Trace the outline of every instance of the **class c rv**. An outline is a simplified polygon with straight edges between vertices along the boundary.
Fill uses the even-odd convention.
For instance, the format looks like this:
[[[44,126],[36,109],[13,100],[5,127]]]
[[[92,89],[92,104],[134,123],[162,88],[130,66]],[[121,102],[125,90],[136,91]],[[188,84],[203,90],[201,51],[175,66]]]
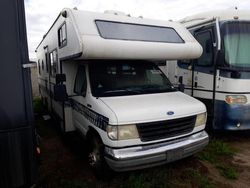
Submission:
[[[196,99],[176,90],[156,64],[156,62],[162,61],[166,63],[166,59],[187,59],[200,57],[203,49],[185,27],[178,23],[131,17],[123,13],[111,11],[104,13],[96,13],[71,9],[64,9],[59,15],[52,26],[46,34],[37,48],[37,53],[40,91],[43,102],[49,110],[60,122],[61,130],[65,133],[77,131],[83,135],[90,146],[89,153],[89,163],[98,173],[107,168],[116,171],[123,171],[144,168],[162,164],[180,159],[191,155],[201,150],[208,142],[208,135],[204,130],[206,122],[206,106]]]
[[[203,53],[198,59],[192,60],[180,60],[174,63],[167,63],[167,67],[164,68],[170,80],[174,85],[180,82],[184,85],[185,93],[190,95],[200,100],[206,105],[208,113],[208,121],[207,125],[214,130],[250,130],[250,124],[250,50],[250,15],[249,11],[236,10],[228,10],[208,12],[185,18],[181,22],[193,35],[203,48]]]

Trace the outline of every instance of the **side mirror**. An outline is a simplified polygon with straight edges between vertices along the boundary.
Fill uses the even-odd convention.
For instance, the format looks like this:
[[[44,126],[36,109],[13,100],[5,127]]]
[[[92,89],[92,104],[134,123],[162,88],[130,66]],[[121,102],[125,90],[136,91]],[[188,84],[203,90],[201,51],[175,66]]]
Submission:
[[[179,76],[179,80],[178,80],[180,84],[183,84],[183,76]]]
[[[66,81],[66,75],[64,74],[56,74],[56,84],[61,84]]]
[[[57,84],[55,85],[54,86],[54,100],[57,101],[63,102],[64,101],[68,100],[68,95],[66,90],[66,86],[63,84]]]
[[[179,78],[179,82],[178,89],[179,91],[184,92],[185,87],[183,83],[183,76],[180,76]]]
[[[179,91],[184,92],[185,86],[184,88],[184,84],[179,84],[178,89]]]

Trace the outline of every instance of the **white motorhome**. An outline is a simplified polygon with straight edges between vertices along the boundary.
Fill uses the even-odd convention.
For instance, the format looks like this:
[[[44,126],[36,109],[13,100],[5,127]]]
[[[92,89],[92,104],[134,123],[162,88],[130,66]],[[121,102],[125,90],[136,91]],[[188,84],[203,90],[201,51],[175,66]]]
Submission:
[[[181,20],[182,25],[186,26],[203,48],[203,53],[200,58],[193,60],[180,60],[174,63],[168,63],[163,69],[167,74],[172,84],[179,85],[178,81],[183,81],[186,93],[200,100],[207,105],[208,117],[208,124],[211,128],[221,130],[250,130],[250,124],[250,50],[250,11],[236,10],[226,10],[214,11],[191,16]]]
[[[59,121],[63,132],[78,131],[88,139],[90,147],[89,156],[91,165],[100,172],[107,166],[116,171],[120,171],[144,168],[169,162],[189,156],[201,150],[208,142],[208,136],[204,129],[206,121],[206,109],[203,103],[181,92],[175,90],[169,81],[152,60],[198,58],[202,52],[202,48],[189,32],[179,23],[131,17],[118,12],[96,13],[71,9],[64,9],[60,14],[37,48],[37,53],[39,73],[39,86],[41,95],[44,102]]]

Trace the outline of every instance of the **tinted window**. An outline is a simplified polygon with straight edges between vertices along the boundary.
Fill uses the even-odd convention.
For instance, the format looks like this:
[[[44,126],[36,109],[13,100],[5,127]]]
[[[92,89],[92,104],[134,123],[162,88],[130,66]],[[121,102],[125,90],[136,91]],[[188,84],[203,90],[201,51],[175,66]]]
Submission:
[[[224,44],[225,58],[226,63],[230,66],[235,66],[243,68],[249,68],[250,66],[250,60],[249,62],[250,56],[249,50],[250,48],[250,23],[248,22],[242,22],[234,21],[236,22],[231,22],[223,24],[222,29],[223,40]]]
[[[67,42],[66,29],[66,23],[65,23],[59,28],[58,33],[58,43],[59,47],[61,47],[65,46]]]
[[[40,60],[38,60],[38,65],[37,63],[38,69],[39,76],[41,73]]]
[[[44,70],[44,61],[42,59],[42,70]]]
[[[165,76],[154,63],[141,61],[142,62],[134,61],[106,61],[102,62],[90,62],[90,76],[91,88],[93,96],[98,97],[118,96],[127,95],[134,95],[143,94],[158,93],[175,91],[173,87]]]
[[[102,21],[96,21],[96,24],[98,28],[100,34],[103,38],[108,39],[132,40],[141,41],[161,42],[170,43],[182,43],[184,42],[181,38],[173,28],[144,25],[135,24],[123,23],[116,22]]]
[[[48,74],[49,69],[48,60],[48,53],[45,53],[45,57],[46,67],[46,71]]]
[[[78,69],[75,81],[74,90],[74,91],[76,94],[85,96],[86,94],[87,84],[86,75],[85,68],[84,66],[80,66]]]
[[[195,36],[196,40],[199,42],[203,49],[203,52],[200,58],[197,59],[196,65],[201,66],[211,66],[213,62],[213,44],[212,35],[210,31],[206,31],[198,33]]]
[[[192,62],[192,60],[178,60],[177,63],[179,67],[185,69],[189,69]]]
[[[50,73],[52,76],[56,76],[55,75],[57,72],[57,51],[55,50],[51,52],[50,55]]]

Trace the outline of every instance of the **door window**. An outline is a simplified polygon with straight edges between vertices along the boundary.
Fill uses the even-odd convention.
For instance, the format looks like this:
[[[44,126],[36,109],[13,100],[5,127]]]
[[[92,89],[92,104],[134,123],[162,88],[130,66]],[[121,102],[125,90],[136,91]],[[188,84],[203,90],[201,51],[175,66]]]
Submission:
[[[202,31],[204,32],[200,32],[195,35],[196,40],[199,42],[203,49],[203,52],[200,58],[197,59],[196,64],[198,66],[212,66],[213,62],[213,44],[212,35],[210,31]]]

